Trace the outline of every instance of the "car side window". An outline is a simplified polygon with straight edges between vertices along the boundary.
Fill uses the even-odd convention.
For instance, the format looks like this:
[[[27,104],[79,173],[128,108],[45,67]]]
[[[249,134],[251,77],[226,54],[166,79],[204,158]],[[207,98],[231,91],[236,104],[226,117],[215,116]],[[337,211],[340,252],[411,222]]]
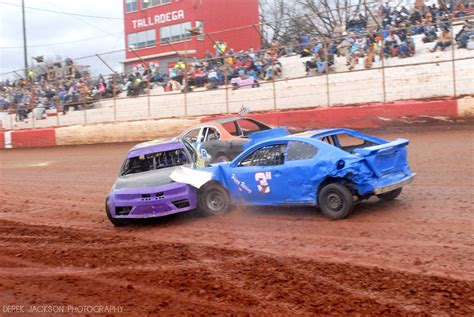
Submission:
[[[235,136],[240,136],[240,133],[237,127],[236,122],[229,122],[222,124],[222,127],[228,132],[232,135]]]
[[[218,131],[215,128],[209,127],[206,132],[204,142],[211,141],[216,141],[220,139],[220,135]]]
[[[327,143],[331,145],[334,145],[333,136],[328,136],[324,137],[321,139],[320,140]]]
[[[275,166],[284,164],[286,148],[288,146],[285,144],[278,144],[266,146],[256,150],[245,158],[240,162],[239,166],[243,167],[250,166]]]
[[[186,134],[184,138],[189,142],[192,143],[198,142],[199,132],[200,132],[200,128],[198,128],[190,131]]]
[[[238,121],[238,124],[242,132],[243,136],[247,136],[252,133],[264,130],[266,130],[262,127],[261,127],[256,123],[250,120],[246,119],[243,119]]]
[[[318,152],[317,148],[310,144],[305,142],[294,141],[290,141],[288,145],[288,148],[287,161],[306,160],[313,158],[317,153]]]
[[[376,144],[372,142],[359,137],[355,137],[344,133],[336,135],[337,139],[340,148],[345,151],[351,153],[352,153],[354,149],[367,147],[375,145]]]

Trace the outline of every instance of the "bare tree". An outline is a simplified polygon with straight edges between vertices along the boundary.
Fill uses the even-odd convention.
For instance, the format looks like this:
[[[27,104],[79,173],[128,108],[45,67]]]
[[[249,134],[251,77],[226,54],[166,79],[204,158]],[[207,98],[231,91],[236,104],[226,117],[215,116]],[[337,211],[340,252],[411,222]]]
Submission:
[[[373,9],[373,1],[359,0],[260,0],[260,17],[262,25],[261,30],[266,45],[273,39],[277,39],[281,43],[285,43],[302,33],[324,36],[330,36],[334,31],[337,26],[346,27],[348,23],[354,15],[361,13],[367,19],[373,16],[367,11]]]
[[[349,21],[354,14],[362,13],[365,17],[366,6],[364,5],[366,1],[362,0],[295,0],[302,9],[303,10],[303,14],[307,16],[313,26],[318,28],[317,32],[326,35],[332,34],[334,29],[337,25],[346,26]]]
[[[264,41],[268,43],[271,39],[275,38],[280,39],[282,35],[286,32],[286,28],[287,28],[285,19],[287,18],[288,12],[287,8],[288,6],[287,1],[283,0],[260,0],[259,4],[260,8],[260,19],[262,27],[261,31],[264,38]]]

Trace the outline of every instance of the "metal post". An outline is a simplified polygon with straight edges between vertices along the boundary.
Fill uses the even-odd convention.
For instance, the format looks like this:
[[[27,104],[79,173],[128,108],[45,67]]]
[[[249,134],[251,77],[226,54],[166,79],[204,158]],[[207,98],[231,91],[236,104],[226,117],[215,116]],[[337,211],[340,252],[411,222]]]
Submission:
[[[224,54],[222,57],[224,69],[224,82],[225,86],[226,102],[226,112],[228,116],[230,113],[229,97],[228,86],[228,77],[227,73],[228,69],[227,61]],[[207,33],[206,34],[216,46],[217,48],[217,42],[213,36],[210,35],[212,34]],[[220,57],[216,56],[216,60],[217,59]]]
[[[33,130],[35,127],[35,123],[34,110],[36,102],[35,103],[36,95],[34,88],[33,83],[32,81],[29,85],[30,93],[30,102],[31,116],[32,126]]]
[[[456,98],[457,96],[456,77],[455,52],[455,43],[452,39],[451,41],[452,53],[452,64],[453,82],[453,97]],[[452,21],[451,24],[451,37],[453,36],[454,28]]]
[[[328,45],[326,39],[324,39],[323,45],[324,43],[325,56],[326,68],[325,66],[326,76],[326,85],[327,103],[328,108],[330,105],[330,96],[329,77],[329,60],[328,55],[329,57],[328,50]]]
[[[113,101],[114,117],[114,121],[117,121],[117,117],[116,100],[116,73],[112,74],[113,93]]]
[[[101,54],[95,54],[100,60],[103,64],[105,64],[108,69],[112,72],[112,80],[113,88],[112,86],[113,92],[113,98],[114,116],[114,121],[117,121],[116,101],[116,87],[115,79],[116,73],[112,67],[99,55]],[[99,106],[100,104],[100,98],[99,100]],[[134,51],[133,52],[136,54]]]
[[[224,82],[225,86],[226,102],[226,112],[228,116],[230,113],[229,97],[228,86],[228,73],[227,75],[228,69],[227,61],[224,56]]]
[[[25,13],[25,9],[24,0],[22,0],[22,21],[23,35],[23,39],[24,59],[24,65],[25,71],[24,69],[25,77],[26,78],[28,78],[28,68],[27,49],[27,45],[26,28]]]
[[[176,49],[172,43],[168,41],[167,43],[176,53],[181,59],[184,59],[185,65],[185,73],[183,76],[183,86],[182,84],[184,91],[184,109],[185,115],[186,117],[188,112],[187,105],[187,97],[186,86],[187,66],[188,68],[186,57],[181,54],[179,50]],[[185,54],[187,53],[187,49],[185,47]]]
[[[380,31],[381,41],[381,51],[380,56],[382,64],[382,73],[383,91],[383,102],[385,103],[387,102],[386,85],[385,69],[384,54],[384,47],[385,45],[383,35],[383,30]]]
[[[273,96],[273,106],[274,110],[277,110],[276,93],[275,75],[275,73],[274,60],[272,56],[272,65],[271,63],[272,71],[272,78]]]
[[[189,65],[187,61],[186,59],[185,62],[185,67],[183,77],[182,83],[183,82],[184,100],[184,114],[186,118],[188,115],[188,107],[187,98],[187,94],[188,86],[187,88],[188,82],[188,69]]]
[[[9,114],[10,120],[10,128],[12,131],[14,127],[13,122],[13,115]]]
[[[150,84],[147,80],[148,84],[147,97],[147,106],[148,118],[151,118],[151,108],[150,91]]]
[[[60,126],[59,115],[59,113],[57,109],[58,109],[56,105],[55,104],[56,110],[56,126]]]
[[[184,98],[184,116],[187,117],[188,115],[188,111],[187,96],[186,89],[184,89],[184,94],[183,92]]]
[[[86,126],[87,122],[87,106],[85,102],[85,100],[83,104],[84,108],[83,110],[84,112],[84,123]]]

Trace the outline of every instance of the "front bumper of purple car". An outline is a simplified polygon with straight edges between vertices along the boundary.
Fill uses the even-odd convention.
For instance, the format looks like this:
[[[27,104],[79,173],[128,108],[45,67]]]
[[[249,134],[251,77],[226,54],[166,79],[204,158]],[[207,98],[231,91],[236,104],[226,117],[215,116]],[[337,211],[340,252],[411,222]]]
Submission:
[[[175,182],[158,186],[134,188],[113,189],[107,198],[106,204],[111,216],[118,219],[138,219],[159,217],[192,210],[196,208],[196,189],[189,185]]]

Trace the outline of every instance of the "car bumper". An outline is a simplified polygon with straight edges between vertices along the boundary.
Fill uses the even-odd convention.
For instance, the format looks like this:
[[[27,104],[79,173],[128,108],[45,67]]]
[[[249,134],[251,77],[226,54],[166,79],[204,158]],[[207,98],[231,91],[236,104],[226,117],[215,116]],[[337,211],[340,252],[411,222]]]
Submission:
[[[108,206],[112,217],[119,219],[138,219],[160,217],[168,215],[191,210],[196,208],[196,191],[192,186],[177,183],[173,183],[168,185],[154,188],[149,188],[129,189],[112,192],[109,197]],[[122,208],[130,208],[130,211],[125,214],[120,214],[119,210]],[[159,197],[155,193],[160,193]]]
[[[377,195],[389,192],[395,190],[411,183],[415,177],[417,173],[414,173],[409,176],[406,177],[395,183],[375,188],[374,194]]]

